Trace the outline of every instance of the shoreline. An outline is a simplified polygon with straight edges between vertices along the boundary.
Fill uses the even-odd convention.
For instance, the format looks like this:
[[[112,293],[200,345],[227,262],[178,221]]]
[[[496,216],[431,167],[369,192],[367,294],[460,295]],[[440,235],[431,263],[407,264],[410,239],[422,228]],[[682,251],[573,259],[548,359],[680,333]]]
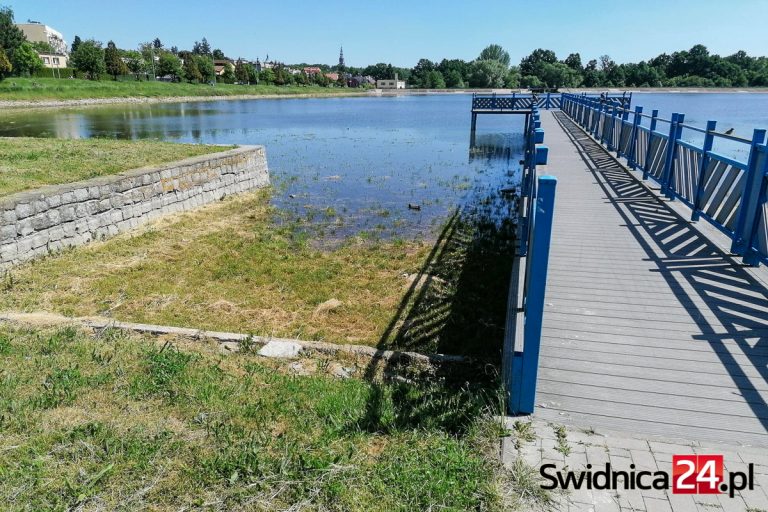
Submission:
[[[0,110],[20,108],[55,108],[95,106],[121,104],[152,104],[198,102],[208,102],[228,100],[275,99],[305,99],[335,97],[364,97],[371,96],[370,92],[335,92],[324,94],[307,93],[295,94],[231,95],[209,96],[168,96],[146,97],[118,97],[98,98],[64,99],[16,100],[0,100]]]
[[[334,92],[325,94],[311,93],[266,94],[260,95],[251,94],[210,96],[169,96],[147,97],[121,97],[66,99],[10,100],[0,100],[0,110],[24,108],[41,108],[39,109],[129,104],[152,104],[223,101],[230,100],[251,100],[337,98],[342,97],[385,97],[431,95],[467,95],[476,93],[485,94],[506,94],[519,93],[526,94],[525,90],[517,89],[410,89],[388,90],[373,89],[357,92]],[[662,88],[585,88],[563,89],[559,92],[574,93],[598,93],[602,92],[619,93],[625,92],[634,93],[648,93],[713,94],[717,93],[738,94],[768,94],[768,87],[752,88]]]

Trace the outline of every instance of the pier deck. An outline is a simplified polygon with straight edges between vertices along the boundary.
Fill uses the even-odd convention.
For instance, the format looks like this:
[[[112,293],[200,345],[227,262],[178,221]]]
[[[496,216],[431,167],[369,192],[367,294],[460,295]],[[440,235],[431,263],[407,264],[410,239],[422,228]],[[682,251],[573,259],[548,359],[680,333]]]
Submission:
[[[680,438],[768,445],[768,290],[761,274],[747,269],[691,224],[634,173],[627,170],[562,112],[548,111],[541,114],[550,156],[544,173],[557,176],[558,186],[543,327],[535,418],[573,425]]]

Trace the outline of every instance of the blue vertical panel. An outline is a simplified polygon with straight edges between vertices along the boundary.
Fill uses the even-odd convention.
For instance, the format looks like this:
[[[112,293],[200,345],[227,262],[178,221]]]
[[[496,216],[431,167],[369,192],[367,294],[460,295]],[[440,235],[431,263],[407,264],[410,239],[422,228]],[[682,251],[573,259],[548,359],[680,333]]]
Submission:
[[[551,176],[538,177],[538,188],[535,206],[533,231],[531,235],[530,252],[526,262],[527,268],[527,293],[525,298],[524,311],[525,316],[523,338],[523,352],[515,355],[520,380],[515,380],[516,388],[510,389],[510,411],[514,414],[531,414],[534,410],[540,348],[549,254],[554,213],[555,196],[557,180]]]
[[[760,193],[765,175],[765,158],[761,153],[758,146],[764,143],[767,130],[755,129],[753,135],[746,174],[744,181],[742,196],[736,218],[735,230],[731,251],[736,254],[746,255],[755,223],[759,220]]]
[[[674,169],[675,156],[677,144],[676,143],[679,137],[678,132],[679,123],[683,123],[684,115],[679,113],[673,113],[672,116],[668,138],[667,153],[665,159],[664,167],[660,177],[661,186],[661,190],[667,198],[674,199],[674,194],[672,184]]]
[[[712,150],[714,141],[714,132],[717,124],[716,121],[707,121],[705,137],[703,145],[703,153],[700,160],[696,189],[694,197],[691,219],[693,221],[699,220],[701,211],[703,207],[702,198],[705,184],[704,179],[710,161],[710,157],[708,153]]]
[[[636,151],[639,128],[642,121],[643,106],[639,106],[635,107],[632,129],[630,136],[630,142],[628,148],[629,155],[627,155],[629,167],[634,170],[637,166],[636,161]]]
[[[757,209],[753,218],[752,227],[746,250],[743,259],[745,264],[753,266],[758,266],[763,258],[768,258],[768,252],[760,253],[760,249],[765,251],[765,247],[760,244],[759,237],[763,235],[759,232],[761,221],[761,213],[766,211],[762,208],[768,201],[768,147],[764,146],[760,146],[760,154],[757,162],[758,174],[764,177],[759,184],[757,194],[758,198],[757,205]],[[762,221],[768,224],[768,219],[762,219]]]
[[[652,110],[652,115],[650,123],[648,140],[647,142],[646,155],[645,162],[643,170],[643,175],[642,180],[647,180],[650,168],[652,143],[654,136],[654,132],[656,131],[658,116],[658,109]]]

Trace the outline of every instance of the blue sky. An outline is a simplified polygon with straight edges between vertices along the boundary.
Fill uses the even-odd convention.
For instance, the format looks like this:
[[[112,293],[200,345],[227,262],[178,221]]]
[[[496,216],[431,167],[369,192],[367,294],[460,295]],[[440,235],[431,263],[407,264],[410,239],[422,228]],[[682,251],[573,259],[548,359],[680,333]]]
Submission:
[[[304,1],[286,0],[269,2],[242,0],[197,1],[193,0],[0,0],[14,9],[17,23],[31,19],[45,23],[62,32],[69,43],[75,35],[104,41],[112,39],[121,47],[134,48],[141,42],[159,37],[167,47],[191,48],[194,41],[206,37],[214,48],[221,48],[229,57],[264,58],[266,54],[285,62],[320,62],[332,64],[337,60],[339,46],[343,43],[347,65],[360,66],[383,61],[410,68],[422,57],[440,61],[443,57],[471,60],[489,43],[499,43],[509,51],[514,64],[537,47],[553,49],[562,60],[571,51],[580,52],[584,61],[606,53],[619,62],[636,61],[703,43],[714,53],[726,55],[742,49],[754,55],[768,54],[768,0],[647,0],[497,1],[475,2],[464,0],[361,1],[335,0]]]

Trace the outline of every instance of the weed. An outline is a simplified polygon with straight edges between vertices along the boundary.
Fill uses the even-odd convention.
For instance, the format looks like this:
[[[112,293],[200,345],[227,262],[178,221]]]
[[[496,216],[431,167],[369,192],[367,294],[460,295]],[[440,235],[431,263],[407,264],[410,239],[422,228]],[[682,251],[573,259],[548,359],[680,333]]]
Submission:
[[[550,425],[553,429],[556,436],[557,445],[555,449],[562,454],[567,457],[571,452],[571,448],[569,444],[568,444],[566,427],[563,425]]]
[[[34,399],[35,407],[42,409],[48,409],[72,403],[75,398],[77,389],[82,385],[83,381],[81,373],[78,367],[74,367],[55,369],[47,375],[42,384],[42,392]]]
[[[532,422],[528,421],[524,421],[516,420],[513,427],[514,433],[517,439],[524,442],[532,442],[536,440],[536,434]]]

